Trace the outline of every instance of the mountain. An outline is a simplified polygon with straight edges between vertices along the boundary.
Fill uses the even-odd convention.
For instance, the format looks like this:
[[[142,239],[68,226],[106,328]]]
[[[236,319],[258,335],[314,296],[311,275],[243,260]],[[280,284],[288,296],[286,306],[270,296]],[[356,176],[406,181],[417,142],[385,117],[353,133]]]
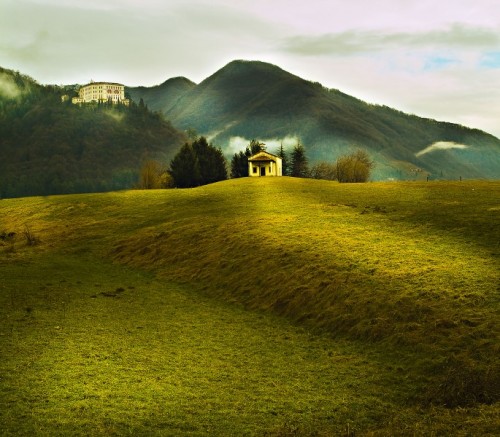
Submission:
[[[147,159],[157,159],[167,164],[186,139],[185,134],[177,130],[159,114],[152,113],[143,105],[132,104],[128,107],[120,105],[73,105],[70,101],[62,102],[61,96],[75,93],[76,86],[41,86],[29,77],[8,70],[0,69],[0,197],[18,197],[23,196],[105,191],[130,188],[137,184],[140,167]]]
[[[190,82],[180,87],[179,78],[152,88],[135,88],[130,91],[136,100],[142,98],[149,107],[162,111],[175,127],[184,130],[192,127],[201,134],[209,136],[214,143],[221,146],[228,156],[235,152],[234,142],[237,138],[267,140],[276,140],[275,144],[290,136],[304,144],[310,161],[331,161],[354,147],[364,147],[376,161],[375,179],[391,178],[402,179],[430,176],[434,178],[497,178],[500,173],[500,140],[487,133],[455,124],[437,121],[407,114],[389,107],[369,104],[339,91],[305,80],[268,63],[238,60],[230,63],[196,86]]]
[[[140,102],[141,97],[146,102],[149,108],[153,111],[167,112],[173,105],[177,101],[179,97],[197,85],[188,79],[183,77],[177,77],[175,78],[169,79],[160,85],[149,87],[127,87],[127,91],[131,99],[136,102]]]

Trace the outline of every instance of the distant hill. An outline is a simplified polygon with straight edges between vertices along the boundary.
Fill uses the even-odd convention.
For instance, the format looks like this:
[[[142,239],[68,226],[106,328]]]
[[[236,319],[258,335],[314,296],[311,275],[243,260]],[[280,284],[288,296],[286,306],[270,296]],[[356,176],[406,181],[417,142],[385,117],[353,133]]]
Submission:
[[[362,147],[368,150],[377,163],[375,178],[380,179],[390,178],[405,179],[430,176],[434,178],[497,178],[500,174],[500,140],[487,133],[455,124],[442,122],[407,114],[385,106],[372,105],[338,91],[329,89],[296,76],[268,63],[249,61],[233,61],[197,85],[179,77],[154,88],[133,88],[128,90],[135,100],[142,98],[149,107],[163,112],[173,125],[182,130],[194,128],[201,134],[207,135],[229,155],[233,153],[232,141],[237,138],[268,140],[295,137],[303,143],[311,161],[332,160],[353,147]]]
[[[132,100],[138,103],[141,98],[147,103],[149,109],[153,111],[159,111],[165,113],[175,104],[179,97],[196,86],[195,83],[183,77],[171,78],[160,85],[149,87],[127,87],[127,92]]]
[[[159,114],[153,113],[143,106],[133,104],[129,107],[104,104],[77,106],[68,101],[62,104],[61,95],[75,93],[76,86],[57,87],[40,85],[27,76],[0,68],[0,197],[7,197],[103,191],[131,188],[138,182],[139,169],[146,159],[159,159],[167,165],[185,139],[185,135],[176,129]]]

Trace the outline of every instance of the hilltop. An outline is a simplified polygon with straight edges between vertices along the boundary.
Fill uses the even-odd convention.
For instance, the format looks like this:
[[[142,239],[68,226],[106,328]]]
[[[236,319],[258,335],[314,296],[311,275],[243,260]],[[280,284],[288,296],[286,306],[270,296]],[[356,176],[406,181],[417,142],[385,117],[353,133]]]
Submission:
[[[229,155],[234,154],[233,140],[239,138],[282,141],[285,137],[295,137],[303,143],[312,161],[334,161],[336,157],[355,146],[367,149],[377,163],[374,176],[379,179],[391,178],[400,179],[415,178],[414,169],[422,170],[421,177],[429,174],[433,178],[457,179],[461,176],[465,178],[497,178],[500,173],[500,140],[487,133],[455,124],[417,117],[388,107],[369,104],[335,89],[329,89],[289,73],[274,65],[261,62],[240,60],[231,62],[197,85],[185,84],[180,93],[178,80],[156,88],[130,89],[135,98],[143,98],[147,104],[162,110],[173,125],[183,130],[193,128],[201,134],[208,136]]]
[[[75,93],[76,85],[61,87],[40,85],[30,77],[8,70],[0,69],[1,86],[0,93],[0,197],[15,197],[35,195],[105,191],[134,187],[138,180],[139,169],[146,159],[157,159],[167,164],[186,139],[184,134],[176,129],[160,114],[149,111],[146,107],[134,104],[129,107],[119,105],[111,106],[106,104],[77,106],[69,101],[62,103],[61,96],[65,94],[71,95]]]
[[[196,84],[188,79],[183,77],[167,79],[165,82],[159,85],[151,87],[146,87],[142,86],[138,87],[127,87],[127,91],[133,101],[140,102],[141,97],[146,102],[150,110],[166,113],[181,96],[196,86]]]

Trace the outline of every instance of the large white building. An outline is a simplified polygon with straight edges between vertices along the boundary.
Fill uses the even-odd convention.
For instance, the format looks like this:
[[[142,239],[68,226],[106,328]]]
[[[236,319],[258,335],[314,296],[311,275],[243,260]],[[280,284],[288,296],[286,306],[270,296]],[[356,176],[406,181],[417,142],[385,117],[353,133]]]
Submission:
[[[121,103],[127,105],[129,104],[129,100],[125,98],[125,88],[122,84],[106,82],[92,82],[79,88],[79,96],[72,99],[72,103],[77,104],[81,103],[100,102],[104,102]]]

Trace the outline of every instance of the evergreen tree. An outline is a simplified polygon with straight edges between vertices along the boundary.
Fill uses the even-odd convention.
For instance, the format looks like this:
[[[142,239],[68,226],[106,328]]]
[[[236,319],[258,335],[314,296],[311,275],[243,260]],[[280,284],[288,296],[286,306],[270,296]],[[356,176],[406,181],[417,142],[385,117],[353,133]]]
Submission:
[[[284,176],[288,176],[289,174],[289,170],[288,157],[283,147],[283,143],[281,143],[279,151],[277,155],[278,156],[282,159],[282,175]]]
[[[208,143],[205,137],[200,137],[191,144],[186,143],[181,149],[171,162],[170,171],[175,186],[181,188],[192,187],[211,183],[227,179],[226,161],[221,149],[214,146]]]
[[[248,177],[248,156],[242,151],[238,152],[240,153],[235,153],[231,161],[231,177],[233,178]]]
[[[194,187],[200,185],[201,177],[200,165],[194,149],[190,144],[186,143],[175,156],[170,163],[170,170],[169,172],[174,181],[174,185],[179,188],[183,188]]]
[[[207,184],[227,179],[226,161],[220,148],[218,148],[208,143],[205,137],[200,137],[192,143],[193,150],[198,160],[200,169],[200,185]]]
[[[294,147],[291,157],[291,170],[290,175],[294,177],[309,177],[308,161],[306,156],[304,147],[299,143]]]
[[[262,143],[255,139],[252,139],[247,150],[249,149],[250,153],[250,156],[254,155],[261,151],[265,151],[264,143]]]

